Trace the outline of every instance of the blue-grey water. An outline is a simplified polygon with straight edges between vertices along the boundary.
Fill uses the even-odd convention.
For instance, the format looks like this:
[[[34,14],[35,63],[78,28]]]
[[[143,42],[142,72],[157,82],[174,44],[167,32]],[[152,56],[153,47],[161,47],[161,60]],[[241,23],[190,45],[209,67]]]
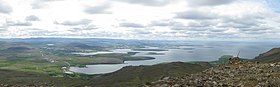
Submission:
[[[182,46],[168,47],[152,47],[155,48],[168,48],[168,51],[159,51],[156,53],[166,53],[163,55],[147,55],[148,52],[156,52],[154,51],[135,51],[137,52],[141,52],[135,55],[136,56],[149,56],[157,58],[153,60],[133,61],[127,61],[126,60],[124,64],[107,64],[91,65],[87,65],[86,68],[72,67],[69,69],[72,71],[80,73],[91,74],[100,74],[113,72],[118,70],[125,66],[129,66],[148,65],[152,65],[160,63],[168,62],[183,61],[181,62],[196,61],[212,61],[216,60],[223,55],[237,55],[238,51],[240,51],[240,55],[239,56],[243,58],[251,59],[257,56],[261,53],[265,52],[271,49],[271,48],[280,47],[280,43],[278,42],[183,42],[177,43],[181,45]],[[121,53],[132,52],[132,50],[128,49],[114,49],[116,50],[111,50],[115,53]]]

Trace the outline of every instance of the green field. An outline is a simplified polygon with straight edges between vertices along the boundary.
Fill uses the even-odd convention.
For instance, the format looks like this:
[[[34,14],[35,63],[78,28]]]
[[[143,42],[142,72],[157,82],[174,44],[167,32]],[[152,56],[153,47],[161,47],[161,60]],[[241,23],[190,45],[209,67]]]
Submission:
[[[1,43],[0,56],[0,69],[9,70],[21,71],[28,72],[35,72],[39,73],[48,74],[54,77],[63,77],[65,71],[61,68],[64,67],[68,67],[72,66],[85,67],[85,65],[96,64],[117,64],[124,63],[124,61],[142,60],[155,59],[151,57],[137,56],[133,56],[130,54],[113,53],[109,54],[101,54],[89,56],[85,56],[74,54],[72,53],[75,52],[94,52],[99,51],[108,50],[108,48],[99,47],[95,46],[90,46],[83,43],[71,43],[67,45],[65,45],[61,43],[57,43],[56,46],[49,46],[43,45],[46,43],[27,43],[11,42],[7,42],[5,43]]]

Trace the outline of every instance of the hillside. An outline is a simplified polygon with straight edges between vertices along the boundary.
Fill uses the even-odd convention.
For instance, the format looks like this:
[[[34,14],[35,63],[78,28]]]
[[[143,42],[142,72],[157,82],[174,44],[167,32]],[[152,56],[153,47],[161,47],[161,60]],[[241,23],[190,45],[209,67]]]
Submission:
[[[222,87],[220,86],[227,87],[231,86],[250,87],[279,87],[280,85],[280,62],[274,63],[264,63],[244,62],[240,62],[242,63],[234,64],[225,64],[212,68],[206,70],[202,72],[196,74],[188,75],[180,77],[166,77],[162,79],[142,86],[143,87],[187,87],[191,86],[198,87]]]
[[[168,76],[183,76],[186,74],[190,74],[200,72],[206,69],[211,67],[209,63],[198,63],[194,64],[188,63],[178,62],[174,62],[172,63],[168,63],[160,64],[149,66],[129,66],[122,68],[122,69],[112,73],[103,75],[103,76],[97,78],[93,78],[93,80],[91,84],[97,87],[134,87],[140,84],[143,84],[147,82],[155,81],[163,77]]]
[[[56,77],[52,77],[47,74],[31,72],[26,72],[11,70],[6,70],[0,69],[0,87],[13,86],[17,87],[24,86],[44,86],[65,87],[72,87],[79,86],[84,87],[82,86],[97,87],[132,87],[152,81],[155,81],[163,77],[168,76],[183,76],[188,73],[195,73],[200,72],[210,67],[211,67],[209,63],[203,62],[194,64],[188,63],[178,62],[174,62],[172,63],[168,63],[160,64],[149,66],[127,66],[116,72],[111,73],[103,75],[96,75],[92,76],[84,75],[82,77],[78,78],[72,78],[72,76]]]
[[[274,48],[272,49],[267,52],[261,54],[254,59],[253,60],[253,61],[264,62],[280,62],[280,48]]]
[[[0,69],[0,87],[37,87],[41,86],[46,87],[54,87],[52,86],[59,87],[71,87],[80,86],[84,86],[88,81],[76,78],[60,77],[52,77],[46,74],[31,72],[26,72],[11,70],[6,70]]]
[[[30,48],[24,47],[9,47],[9,48],[2,50],[0,50],[1,53],[7,53],[5,54],[10,53],[8,54],[13,53],[19,52],[17,53],[21,52],[25,52],[30,50]]]

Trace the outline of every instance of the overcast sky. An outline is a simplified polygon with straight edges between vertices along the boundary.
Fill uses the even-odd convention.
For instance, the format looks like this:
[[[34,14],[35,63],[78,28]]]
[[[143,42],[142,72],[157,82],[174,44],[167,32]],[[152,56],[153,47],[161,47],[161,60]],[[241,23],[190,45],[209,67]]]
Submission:
[[[64,37],[87,38],[112,38],[135,39],[180,39],[187,40],[191,39],[224,40],[233,40],[237,39],[242,40],[251,40],[270,39],[275,40],[280,39],[280,5],[279,0],[0,0],[0,38],[16,38],[39,37]]]

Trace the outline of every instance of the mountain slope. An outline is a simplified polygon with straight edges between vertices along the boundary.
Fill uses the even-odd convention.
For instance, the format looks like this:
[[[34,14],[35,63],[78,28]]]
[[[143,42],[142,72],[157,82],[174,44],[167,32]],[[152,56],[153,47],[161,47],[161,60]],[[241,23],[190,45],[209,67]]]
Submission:
[[[280,48],[274,48],[272,49],[267,52],[263,53],[256,57],[255,56],[255,60],[254,58],[253,61],[264,62],[280,62]]]
[[[231,87],[235,86],[240,87],[279,87],[280,85],[280,62],[274,63],[265,63],[245,62],[240,62],[242,63],[234,64],[228,64],[220,65],[216,67],[208,69],[202,72],[196,74],[188,75],[181,77],[176,77],[172,78],[172,77],[162,79],[155,82],[153,82],[149,84],[143,85],[143,87],[223,87]]]
[[[122,69],[112,73],[104,75],[98,78],[93,78],[92,84],[90,85],[93,85],[97,87],[134,87],[140,84],[144,84],[146,82],[155,81],[163,77],[168,76],[183,76],[186,74],[190,74],[200,72],[206,69],[211,67],[209,63],[198,63],[194,64],[188,63],[178,62],[174,62],[172,63],[168,63],[160,64],[149,66],[129,66],[122,68]]]

